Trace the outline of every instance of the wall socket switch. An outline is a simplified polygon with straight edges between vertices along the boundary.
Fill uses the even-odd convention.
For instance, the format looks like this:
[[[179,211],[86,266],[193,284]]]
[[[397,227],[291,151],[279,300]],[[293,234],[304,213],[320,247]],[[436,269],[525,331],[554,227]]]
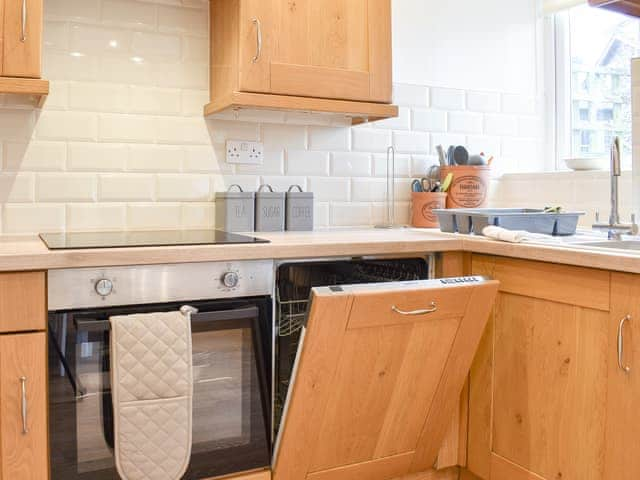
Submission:
[[[264,147],[262,143],[256,142],[229,140],[226,143],[226,159],[227,163],[238,164],[244,164],[259,165],[263,164],[264,154]]]

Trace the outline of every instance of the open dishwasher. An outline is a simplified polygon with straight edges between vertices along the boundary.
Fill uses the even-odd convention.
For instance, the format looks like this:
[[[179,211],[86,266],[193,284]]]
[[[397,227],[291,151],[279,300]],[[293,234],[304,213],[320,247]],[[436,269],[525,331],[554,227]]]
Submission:
[[[426,280],[432,278],[435,265],[434,256],[421,256],[385,258],[354,258],[323,260],[310,260],[278,263],[276,270],[275,338],[274,347],[274,416],[273,423],[274,435],[278,431],[297,352],[302,328],[304,324],[309,303],[310,294],[312,287],[329,287],[339,285],[349,285],[419,280]]]

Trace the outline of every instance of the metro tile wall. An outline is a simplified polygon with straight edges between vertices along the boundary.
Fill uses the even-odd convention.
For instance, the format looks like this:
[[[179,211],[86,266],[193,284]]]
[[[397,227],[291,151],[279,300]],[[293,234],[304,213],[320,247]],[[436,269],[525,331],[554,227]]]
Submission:
[[[542,132],[539,99],[529,96],[445,89],[418,85],[394,85],[394,101],[400,105],[400,117],[349,129],[341,118],[295,113],[244,111],[203,120],[201,110],[208,99],[208,29],[207,0],[45,0],[44,76],[51,80],[51,94],[42,112],[23,104],[21,98],[2,98],[0,112],[1,167],[0,176],[1,233],[11,234],[43,231],[136,228],[212,227],[214,220],[213,194],[235,182],[250,190],[265,182],[281,190],[295,183],[315,192],[317,227],[367,225],[382,221],[385,186],[385,149],[392,143],[397,149],[397,219],[409,220],[409,177],[423,175],[434,161],[435,144],[468,144],[473,150],[495,155],[495,173],[541,170]],[[259,140],[265,143],[265,160],[263,166],[231,166],[224,162],[225,139]],[[496,179],[494,200],[497,205],[522,191]]]

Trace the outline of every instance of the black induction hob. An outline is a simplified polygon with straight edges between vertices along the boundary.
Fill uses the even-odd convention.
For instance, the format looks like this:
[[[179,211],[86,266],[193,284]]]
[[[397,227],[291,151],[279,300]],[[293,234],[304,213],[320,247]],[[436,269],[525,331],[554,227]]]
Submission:
[[[57,233],[44,233],[39,236],[50,250],[104,248],[132,247],[167,246],[194,245],[221,245],[270,243],[266,240],[245,235],[215,230],[167,230],[165,231],[129,231],[107,232],[79,232]]]

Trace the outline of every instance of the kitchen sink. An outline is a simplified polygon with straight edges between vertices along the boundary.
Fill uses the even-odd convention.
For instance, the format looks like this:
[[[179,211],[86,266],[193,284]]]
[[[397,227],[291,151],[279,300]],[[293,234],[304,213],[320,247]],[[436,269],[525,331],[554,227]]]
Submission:
[[[592,247],[614,249],[640,251],[640,240],[629,240],[611,241],[608,240],[604,241],[593,242],[579,243],[574,244],[582,247]]]

